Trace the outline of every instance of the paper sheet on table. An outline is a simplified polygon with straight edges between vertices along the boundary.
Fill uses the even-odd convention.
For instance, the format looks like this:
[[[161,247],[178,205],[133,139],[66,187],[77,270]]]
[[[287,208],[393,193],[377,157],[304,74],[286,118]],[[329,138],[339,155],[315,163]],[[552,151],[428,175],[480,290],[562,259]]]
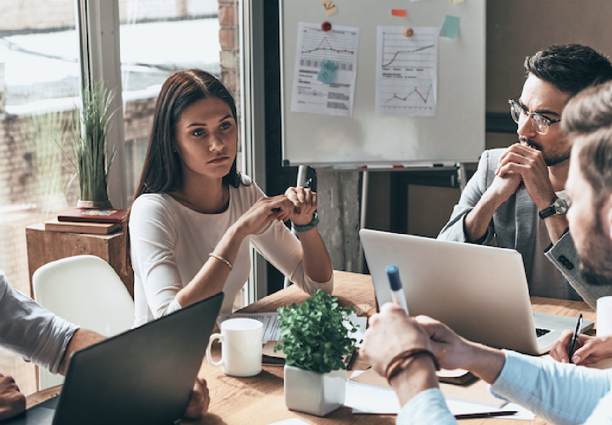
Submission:
[[[398,414],[400,407],[397,397],[391,388],[387,386],[371,385],[358,382],[353,379],[365,372],[359,371],[355,371],[347,382],[345,406],[353,408],[353,414]],[[506,417],[514,419],[521,419],[532,420],[534,416],[532,413],[518,406],[505,402],[494,397],[490,393],[484,400],[495,403],[491,404],[450,398],[445,393],[447,404],[449,409],[454,415],[465,414],[474,414],[501,411],[518,411],[517,415],[499,416],[501,418]],[[453,387],[450,385],[441,384],[441,386],[446,386]]]
[[[359,36],[360,28],[335,25],[328,31],[323,31],[320,24],[299,22],[297,30],[297,43],[291,102],[291,111],[343,116],[352,116],[356,76]],[[326,83],[319,81],[317,77],[325,60],[336,63],[337,67],[332,81]]]
[[[280,328],[277,320],[278,314],[277,312],[270,312],[268,313],[245,313],[223,314],[218,317],[217,324],[220,326],[223,321],[232,318],[248,318],[260,321],[263,325],[262,344],[266,344],[269,341],[280,341]],[[354,313],[348,316],[348,320],[359,326],[357,332],[350,335],[357,340],[357,347],[359,347],[360,343],[363,339],[365,330],[367,326],[367,317],[358,317]],[[349,325],[345,321],[345,325],[348,329]]]

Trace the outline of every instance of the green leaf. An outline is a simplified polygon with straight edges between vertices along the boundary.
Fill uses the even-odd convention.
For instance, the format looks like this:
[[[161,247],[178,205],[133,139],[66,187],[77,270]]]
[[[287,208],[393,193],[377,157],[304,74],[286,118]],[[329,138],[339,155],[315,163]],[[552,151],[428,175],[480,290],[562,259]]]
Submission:
[[[351,314],[354,308],[347,308],[339,306],[338,299],[320,290],[316,290],[303,304],[299,305],[292,303],[290,307],[280,307],[278,319],[281,331],[281,341],[276,347],[283,349],[286,359],[286,364],[322,373],[327,373],[333,370],[346,369],[342,357],[349,354],[355,349],[356,340],[349,337],[349,333],[354,333],[356,329],[355,325],[351,323],[351,329],[347,329],[343,324],[344,319]]]

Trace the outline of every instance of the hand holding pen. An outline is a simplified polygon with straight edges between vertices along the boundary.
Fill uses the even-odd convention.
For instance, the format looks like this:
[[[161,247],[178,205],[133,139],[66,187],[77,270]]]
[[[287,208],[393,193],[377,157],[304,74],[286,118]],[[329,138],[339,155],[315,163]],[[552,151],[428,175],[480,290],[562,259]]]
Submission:
[[[568,353],[569,359],[569,363],[573,363],[572,358],[573,357],[576,350],[577,341],[582,327],[583,317],[581,313],[578,318],[576,328],[572,336]]]

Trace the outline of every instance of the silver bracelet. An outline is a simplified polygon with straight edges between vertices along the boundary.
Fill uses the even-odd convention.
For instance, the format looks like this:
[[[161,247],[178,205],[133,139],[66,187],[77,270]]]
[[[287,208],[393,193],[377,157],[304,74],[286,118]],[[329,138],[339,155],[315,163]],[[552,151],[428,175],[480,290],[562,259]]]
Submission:
[[[210,257],[214,258],[224,263],[228,266],[230,271],[233,270],[233,265],[225,258],[216,254],[212,253],[210,253],[209,256]]]

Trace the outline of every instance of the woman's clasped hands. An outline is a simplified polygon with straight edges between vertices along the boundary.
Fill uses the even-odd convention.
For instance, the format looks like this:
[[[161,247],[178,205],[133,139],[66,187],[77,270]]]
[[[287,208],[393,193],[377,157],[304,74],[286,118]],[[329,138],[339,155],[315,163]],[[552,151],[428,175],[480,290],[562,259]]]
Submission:
[[[301,187],[291,187],[286,190],[285,194],[271,197],[262,197],[244,214],[237,223],[238,227],[242,228],[245,234],[254,234],[260,231],[266,225],[274,220],[285,221],[289,220],[296,225],[304,225],[310,223],[313,219],[313,215],[317,207],[317,197],[316,193],[309,189]]]

